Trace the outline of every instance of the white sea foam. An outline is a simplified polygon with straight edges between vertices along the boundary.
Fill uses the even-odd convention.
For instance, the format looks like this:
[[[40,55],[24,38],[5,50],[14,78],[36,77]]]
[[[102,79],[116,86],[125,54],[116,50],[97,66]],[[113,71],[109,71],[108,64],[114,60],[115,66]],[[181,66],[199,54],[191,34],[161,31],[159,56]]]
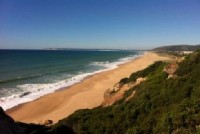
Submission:
[[[118,65],[122,64],[142,55],[143,53],[138,54],[140,55],[135,55],[119,59],[118,61],[114,62],[108,62],[110,61],[104,62],[94,62],[90,63],[90,65],[95,66],[100,66],[104,67],[104,69],[88,73],[80,73],[76,76],[71,77],[70,79],[64,80],[58,82],[46,84],[30,84],[18,85],[17,87],[23,93],[13,94],[13,95],[1,98],[0,99],[0,106],[5,110],[9,109],[13,107],[23,103],[32,101],[45,95],[51,93],[55,92],[57,90],[61,89],[65,87],[68,87],[76,83],[78,83],[88,76],[90,76],[94,74],[109,70],[114,69],[118,67]]]
[[[100,50],[96,50],[99,51],[106,51],[104,52],[109,51],[120,51],[122,50],[117,50],[107,49],[104,49]]]

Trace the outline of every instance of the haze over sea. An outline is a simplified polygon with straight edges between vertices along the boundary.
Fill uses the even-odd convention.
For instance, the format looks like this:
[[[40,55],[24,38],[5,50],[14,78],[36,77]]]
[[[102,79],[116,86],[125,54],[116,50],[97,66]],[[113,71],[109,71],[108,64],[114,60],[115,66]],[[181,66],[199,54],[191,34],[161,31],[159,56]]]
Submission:
[[[70,86],[81,81],[88,76],[97,73],[107,70],[116,68],[120,64],[124,63],[142,54],[142,51],[109,50],[52,50],[54,51],[46,50],[0,50],[0,104],[4,109],[8,109],[12,107],[22,103],[31,101],[40,97],[46,94],[51,93],[61,88]]]

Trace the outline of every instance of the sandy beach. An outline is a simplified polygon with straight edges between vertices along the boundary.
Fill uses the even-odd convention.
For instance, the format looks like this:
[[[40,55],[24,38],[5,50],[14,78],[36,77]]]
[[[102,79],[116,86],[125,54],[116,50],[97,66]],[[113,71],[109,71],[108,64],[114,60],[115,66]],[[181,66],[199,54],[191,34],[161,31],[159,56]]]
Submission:
[[[59,120],[70,115],[75,111],[79,109],[84,109],[88,108],[90,109],[98,106],[102,103],[103,99],[103,94],[108,88],[112,88],[114,84],[118,82],[121,78],[128,77],[132,73],[145,68],[156,61],[164,60],[168,60],[171,58],[160,56],[154,53],[146,52],[144,55],[129,62],[121,65],[118,68],[96,74],[87,78],[80,83],[76,84],[72,86],[44,96],[34,101],[23,104],[13,108],[6,112],[17,121],[20,121],[28,123],[38,123],[43,122],[48,119],[53,120],[55,124]]]

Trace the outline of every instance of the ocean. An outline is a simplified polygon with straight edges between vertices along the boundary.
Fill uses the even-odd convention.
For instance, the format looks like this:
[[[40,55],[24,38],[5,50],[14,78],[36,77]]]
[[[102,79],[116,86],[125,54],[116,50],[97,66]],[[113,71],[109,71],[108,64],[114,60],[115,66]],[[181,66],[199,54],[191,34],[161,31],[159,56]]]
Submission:
[[[111,50],[0,50],[0,106],[5,110],[13,107],[19,104],[32,101],[46,94],[54,92],[57,90],[62,90],[62,88],[70,86],[81,81],[88,76],[104,71],[116,68],[118,67],[118,65],[129,61],[143,54],[143,52],[139,51],[112,50]]]

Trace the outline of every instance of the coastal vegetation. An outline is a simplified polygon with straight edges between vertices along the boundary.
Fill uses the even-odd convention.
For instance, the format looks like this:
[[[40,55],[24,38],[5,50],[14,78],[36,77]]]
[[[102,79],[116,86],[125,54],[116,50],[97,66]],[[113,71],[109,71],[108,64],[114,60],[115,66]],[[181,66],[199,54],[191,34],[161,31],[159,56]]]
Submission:
[[[38,126],[23,124],[18,123],[21,127],[25,126],[29,133],[34,134],[63,134],[67,133],[88,134],[191,134],[196,134],[200,133],[200,57],[200,50],[198,50],[193,53],[188,55],[180,62],[175,63],[162,62],[160,61],[155,63],[144,70],[131,74],[130,77],[121,79],[120,83],[124,84],[135,81],[138,77],[144,77],[147,79],[139,84],[131,88],[124,94],[123,98],[116,102],[111,106],[103,107],[100,106],[93,109],[87,109],[79,110],[70,116],[61,120],[57,124],[50,126]],[[127,101],[124,100],[134,91],[136,92],[133,98]],[[171,65],[176,67],[172,74],[165,70],[171,70]]]
[[[168,78],[168,74],[163,71],[165,66],[169,63],[157,62],[142,71],[137,72],[132,74],[129,78],[120,80],[124,82],[135,81],[139,77],[147,77],[147,80],[130,90],[125,94],[124,99],[133,91],[136,90],[136,94],[132,99],[127,102],[122,100],[115,104],[111,106],[103,108],[102,107],[98,107],[92,110],[80,110],[76,112],[72,115],[67,118],[62,120],[51,129],[55,131],[58,127],[63,125],[69,127],[76,133],[130,133],[134,134],[151,133],[181,133],[179,134],[188,133],[196,133],[200,132],[199,126],[200,124],[200,85],[199,87],[200,79],[200,51],[197,51],[192,54],[187,56],[182,62],[178,63],[179,66],[175,73],[178,76],[173,78]]]

